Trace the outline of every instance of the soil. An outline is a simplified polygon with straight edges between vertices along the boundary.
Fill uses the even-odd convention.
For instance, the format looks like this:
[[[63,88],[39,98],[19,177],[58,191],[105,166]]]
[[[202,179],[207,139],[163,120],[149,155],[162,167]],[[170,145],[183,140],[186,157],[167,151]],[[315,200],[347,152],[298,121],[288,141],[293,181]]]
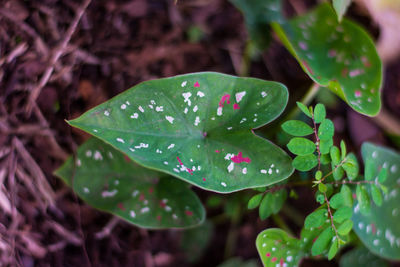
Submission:
[[[198,254],[198,260],[192,263],[180,244],[183,232],[178,230],[150,231],[138,228],[92,208],[84,203],[52,173],[89,135],[69,127],[64,120],[77,117],[85,111],[142,81],[192,72],[213,71],[239,75],[240,64],[247,37],[242,15],[226,0],[179,0],[177,4],[170,0],[116,0],[110,1],[44,0],[38,1],[0,0],[0,209],[0,266],[215,266],[223,262],[226,257],[240,257],[245,260],[258,258],[254,242],[258,233],[268,227],[276,226],[271,218],[261,222],[256,211],[244,211],[235,225],[221,207],[208,207],[208,217],[215,224],[210,241],[204,252],[195,249],[188,254]],[[251,64],[249,76],[283,82],[290,90],[290,105],[301,98],[311,83],[296,61],[274,37],[269,48]],[[354,112],[338,98],[328,111],[339,131],[338,138],[346,139],[352,150],[359,151],[361,143],[366,140],[392,145],[380,123]],[[385,69],[385,85],[383,91],[383,103],[389,113],[396,118],[400,117],[400,62],[396,61]],[[297,200],[290,200],[289,205],[303,217],[316,207],[312,190],[300,187]],[[285,13],[292,14],[315,5],[315,1],[293,1],[285,2]],[[379,32],[367,17],[354,8],[349,14],[362,23],[377,37]],[[305,260],[301,266],[337,266],[337,262]],[[238,236],[230,252],[226,253],[226,239],[233,232]],[[297,235],[300,227],[283,214],[283,218]],[[214,194],[194,189],[205,203]],[[200,36],[192,36],[193,31],[201,32]]]

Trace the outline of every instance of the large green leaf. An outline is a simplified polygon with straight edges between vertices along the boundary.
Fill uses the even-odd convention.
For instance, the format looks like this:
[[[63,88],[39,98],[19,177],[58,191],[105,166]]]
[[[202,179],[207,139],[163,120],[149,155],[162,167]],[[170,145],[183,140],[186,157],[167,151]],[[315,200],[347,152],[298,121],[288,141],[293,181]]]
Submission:
[[[245,21],[247,30],[249,33],[251,40],[253,40],[257,47],[261,50],[266,49],[271,39],[270,37],[269,24],[273,21],[283,22],[282,9],[282,5],[281,0],[230,0],[243,14]]]
[[[189,188],[188,184],[159,172],[152,171],[139,166],[131,161],[120,152],[96,138],[92,138],[79,147],[75,161],[72,156],[54,173],[64,180],[82,199],[95,208],[112,213],[140,227],[156,229],[163,228],[180,228],[194,226],[199,224],[205,219],[205,211],[199,199]]]
[[[370,143],[364,143],[362,147],[362,154],[364,162],[374,162],[377,170],[383,167],[388,169],[386,181],[382,184],[390,190],[385,196],[381,208],[372,203],[371,204],[370,212],[367,216],[361,213],[358,205],[355,206],[353,216],[354,226],[354,230],[366,247],[379,256],[390,259],[400,260],[400,205],[399,207],[400,199],[399,189],[400,181],[400,154],[386,148],[374,145]]]
[[[287,178],[293,171],[290,158],[283,150],[266,140],[255,135],[251,130],[263,126],[280,115],[287,103],[288,95],[287,88],[279,83],[250,78],[242,78],[216,73],[197,73],[144,82],[92,109],[69,123],[94,135],[115,147],[143,166],[163,171],[205,189],[218,192],[231,192],[249,188],[271,185]]]
[[[326,3],[307,14],[295,18],[284,24],[273,23],[272,26],[286,47],[296,58],[306,73],[318,84],[328,87],[335,93],[349,104],[352,108],[361,113],[372,116],[378,113],[381,105],[380,96],[382,77],[382,65],[373,42],[367,33],[359,26],[344,18],[340,24],[337,20],[335,13],[330,5]]]
[[[266,230],[265,230],[259,234],[256,240],[256,246],[261,259],[265,267],[285,266],[289,267],[293,266],[297,266],[302,258],[305,254],[301,248],[301,241],[297,239],[290,237],[284,230],[271,228]]]
[[[340,267],[387,267],[388,265],[383,259],[379,258],[373,254],[368,251],[365,247],[361,246],[350,251],[343,255],[340,260]]]

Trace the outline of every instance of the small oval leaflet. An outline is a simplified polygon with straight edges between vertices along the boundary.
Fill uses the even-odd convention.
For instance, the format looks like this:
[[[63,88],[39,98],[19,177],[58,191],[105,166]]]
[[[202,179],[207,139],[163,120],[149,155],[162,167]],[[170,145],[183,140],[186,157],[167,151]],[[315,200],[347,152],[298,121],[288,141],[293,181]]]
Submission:
[[[72,156],[55,172],[66,184],[72,187],[79,197],[95,208],[111,213],[131,223],[144,228],[156,229],[171,228],[181,228],[192,227],[202,223],[205,217],[205,210],[195,193],[191,191],[186,183],[162,173],[143,168],[132,162],[120,152],[96,138],[91,138],[78,148],[75,163]]]
[[[80,117],[68,122],[73,126],[77,127],[103,140],[124,153],[130,158],[141,165],[167,173],[204,189],[224,193],[274,184],[287,178],[293,171],[290,157],[281,149],[270,142],[253,134],[252,129],[261,127],[273,120],[283,112],[288,99],[287,89],[283,84],[252,78],[241,78],[217,73],[208,72],[189,74],[144,82],[134,87],[85,113]]]

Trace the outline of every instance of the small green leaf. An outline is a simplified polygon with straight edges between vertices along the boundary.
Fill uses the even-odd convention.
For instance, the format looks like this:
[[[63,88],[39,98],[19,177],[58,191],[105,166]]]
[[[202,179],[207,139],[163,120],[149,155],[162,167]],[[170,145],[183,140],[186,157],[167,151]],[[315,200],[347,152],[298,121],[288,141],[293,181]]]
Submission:
[[[333,6],[336,12],[338,19],[339,23],[341,21],[348,8],[351,3],[351,0],[332,0],[333,2]]]
[[[337,230],[340,235],[346,235],[350,232],[353,227],[353,222],[349,219],[346,220],[339,226]]]
[[[91,138],[78,148],[76,159],[69,157],[62,167],[54,173],[64,180],[82,199],[95,208],[111,213],[131,223],[144,228],[158,229],[167,228],[180,228],[191,227],[202,223],[205,217],[205,211],[198,197],[189,189],[188,184],[170,176],[144,168],[132,162],[123,154],[109,145],[95,138]]]
[[[259,206],[263,196],[263,193],[259,193],[261,194],[257,194],[252,197],[248,202],[248,209],[253,209]]]
[[[322,205],[325,201],[325,198],[323,194],[319,191],[317,191],[316,194],[316,201]]]
[[[383,199],[382,194],[378,187],[374,184],[371,184],[370,186],[372,198],[374,202],[377,206],[381,206],[383,202]]]
[[[328,119],[325,119],[320,125],[318,129],[318,137],[322,140],[330,139],[333,137],[334,133],[334,125],[332,121]]]
[[[347,150],[345,142],[344,142],[342,139],[340,143],[341,155],[341,160],[344,160],[347,154]]]
[[[320,103],[319,103],[315,106],[314,111],[314,119],[315,123],[320,123],[325,119],[326,115],[326,110],[324,105]]]
[[[300,102],[296,102],[297,105],[302,112],[309,117],[312,118],[312,115],[310,111],[304,104]]]
[[[319,183],[318,188],[319,191],[323,193],[325,193],[327,190],[327,186],[325,184],[321,183]]]
[[[261,202],[259,209],[259,216],[261,220],[264,220],[270,216],[270,215],[278,213],[282,207],[287,197],[287,193],[286,190],[282,190],[272,193],[268,193],[266,194]]]
[[[343,194],[341,193],[336,193],[336,194],[332,196],[329,202],[330,202],[330,206],[334,209],[338,209],[339,207],[343,206]]]
[[[334,235],[333,230],[329,227],[327,227],[319,236],[316,240],[312,246],[311,250],[312,256],[316,256],[322,254],[327,248],[331,240]]]
[[[365,180],[370,181],[374,179],[376,175],[376,169],[375,164],[372,159],[368,159],[365,163],[365,169],[364,173],[365,177]]]
[[[305,72],[318,84],[327,88],[344,100],[356,111],[371,116],[378,114],[381,106],[380,94],[382,82],[382,64],[372,39],[364,29],[351,21],[346,19],[338,23],[335,12],[329,4],[325,2],[306,14],[293,18],[289,22],[280,24],[272,23],[273,28],[285,46],[298,61]]]
[[[86,112],[80,117],[69,122],[72,126],[77,127],[101,139],[127,155],[132,160],[146,167],[167,173],[206,190],[226,193],[251,188],[271,185],[287,178],[293,171],[290,158],[283,150],[252,132],[252,128],[258,128],[275,119],[285,108],[288,98],[287,88],[281,84],[253,78],[242,78],[211,72],[188,74],[167,78],[143,82],[100,105]]]
[[[322,176],[322,172],[319,170],[318,170],[315,175],[315,179],[317,180],[321,180]]]
[[[331,138],[327,139],[324,139],[320,140],[319,147],[320,145],[320,150],[321,154],[329,154],[330,150],[333,145],[333,139]]]
[[[339,243],[338,239],[335,239],[332,243],[329,250],[328,255],[328,260],[330,260],[334,258],[338,251],[339,247]]]
[[[386,181],[388,175],[387,173],[387,169],[385,168],[381,168],[378,174],[378,182],[382,184],[383,183]]]
[[[312,128],[304,122],[296,120],[289,120],[282,124],[282,129],[287,133],[294,136],[306,136],[311,134],[314,132]]]
[[[353,201],[352,192],[348,185],[342,185],[340,193],[342,194],[343,202],[343,203],[345,206],[352,207],[353,205]]]
[[[275,267],[276,265],[280,266],[280,262],[286,263],[291,266],[297,266],[302,258],[305,254],[304,250],[301,249],[301,243],[299,240],[289,236],[286,232],[280,229],[270,228],[258,234],[256,241],[256,246],[260,257],[262,262],[265,267]]]
[[[334,221],[340,223],[341,223],[346,220],[351,218],[352,214],[352,209],[349,207],[345,206],[343,207],[342,207],[337,210],[336,211],[333,216]]]
[[[333,165],[337,166],[340,162],[340,151],[338,147],[334,146],[332,146],[330,150],[330,154]]]
[[[321,226],[325,221],[327,218],[327,210],[325,209],[318,209],[307,216],[304,223],[304,227],[307,229],[313,228],[317,228]]]
[[[368,196],[367,192],[364,185],[357,185],[356,190],[356,194],[359,205],[360,211],[363,214],[368,214],[370,210],[370,200]]]
[[[315,143],[307,139],[300,137],[296,137],[291,139],[287,146],[290,152],[297,155],[307,155],[312,153],[315,151],[316,147]]]
[[[294,168],[300,171],[308,171],[315,167],[318,163],[318,161],[317,157],[313,154],[309,154],[309,155],[302,156],[298,156],[293,160],[292,164]]]
[[[344,170],[345,170],[347,175],[350,180],[354,180],[358,176],[359,172],[359,167],[358,162],[356,157],[353,153],[349,153],[346,158],[346,160],[344,164],[342,166]]]
[[[332,163],[333,175],[334,179],[337,181],[343,178],[344,174],[344,170],[343,170],[342,166],[335,167]]]

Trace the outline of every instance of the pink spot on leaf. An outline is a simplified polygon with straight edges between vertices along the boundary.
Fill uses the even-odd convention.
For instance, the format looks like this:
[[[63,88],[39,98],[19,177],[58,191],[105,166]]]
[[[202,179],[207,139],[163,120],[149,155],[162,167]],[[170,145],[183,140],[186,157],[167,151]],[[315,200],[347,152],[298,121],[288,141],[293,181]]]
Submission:
[[[348,72],[348,70],[349,69],[345,68],[341,70],[343,71],[341,73],[342,77],[346,77]]]
[[[355,198],[357,197],[355,193],[352,194],[353,199],[357,199]]]
[[[161,220],[161,216],[159,215],[155,218],[159,221]]]
[[[180,165],[184,165],[183,164],[180,158],[177,156],[177,159]]]
[[[151,186],[148,190],[149,194],[152,194],[154,190],[153,186],[152,188]]]
[[[377,230],[375,225],[376,224],[372,223],[371,222],[372,234],[375,235]]]
[[[215,150],[216,153],[220,153],[220,151],[219,150]]]
[[[141,195],[140,193],[139,200],[140,201],[144,201],[145,199],[145,197],[143,193]]]
[[[243,158],[242,156],[242,152],[239,152],[238,155],[234,155],[231,159],[231,161],[233,161],[235,163],[239,163],[244,162],[249,163],[251,162],[250,158],[247,157]]]
[[[196,81],[194,85],[194,87],[200,87],[200,85],[198,81]]]
[[[230,95],[228,94],[224,94],[226,95],[223,95],[219,103],[219,107],[224,107],[224,103],[227,102],[225,103],[230,104]]]
[[[186,210],[185,213],[187,216],[193,216],[193,212],[188,210]]]
[[[131,161],[129,157],[125,155],[124,154],[124,159],[126,162],[130,162]]]
[[[357,97],[357,98],[361,97],[362,94],[361,91],[357,90],[356,92],[355,90],[355,97]]]
[[[276,262],[277,260],[276,256],[275,258],[274,256],[271,260],[271,262]]]
[[[283,267],[284,263],[284,259],[282,257],[280,260],[280,266]]]
[[[203,177],[203,181],[206,181],[206,178]]]
[[[126,210],[123,204],[124,203],[118,203],[117,206],[120,210],[125,211]]]
[[[192,175],[193,175],[193,170],[189,168],[186,168],[188,172]]]
[[[333,50],[329,50],[328,55],[330,58],[335,57],[337,54],[336,50],[332,49]]]
[[[266,257],[270,257],[271,255],[270,251],[269,253],[268,251],[266,254]]]
[[[234,111],[235,110],[240,109],[240,107],[236,102],[233,106]]]
[[[166,207],[166,203],[165,205],[164,201],[161,200],[159,203],[159,205],[161,208],[165,208]]]

